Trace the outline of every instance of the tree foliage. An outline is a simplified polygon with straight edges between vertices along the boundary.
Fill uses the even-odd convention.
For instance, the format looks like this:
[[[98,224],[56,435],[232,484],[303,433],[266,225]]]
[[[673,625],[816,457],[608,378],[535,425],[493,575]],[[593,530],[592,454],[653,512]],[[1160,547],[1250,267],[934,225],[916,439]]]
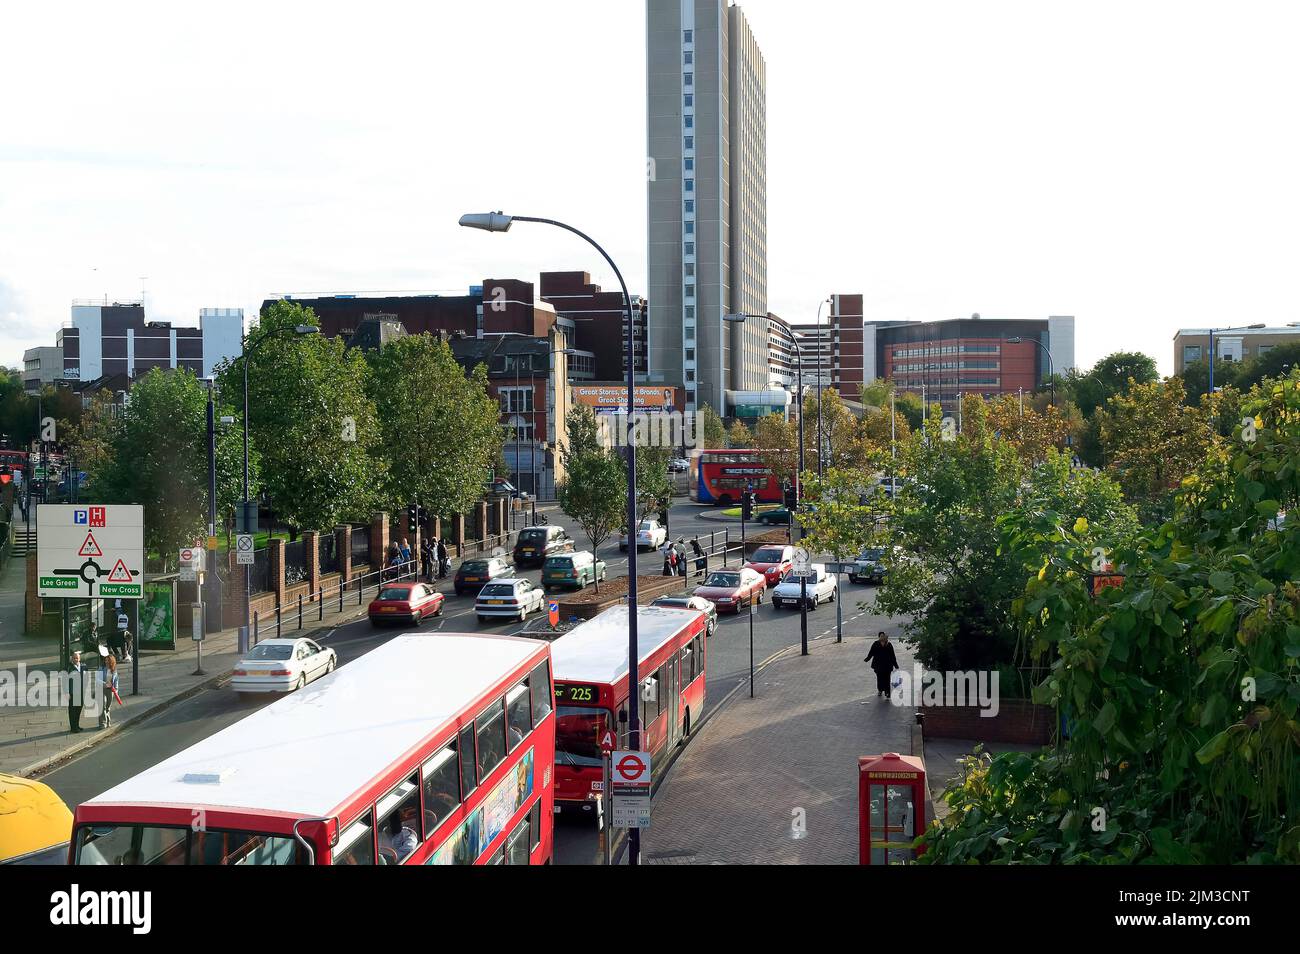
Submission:
[[[578,523],[589,541],[593,553],[597,553],[613,532],[625,522],[626,488],[626,464],[614,450],[603,446],[600,442],[594,416],[590,408],[576,405],[566,417],[567,442],[564,451],[565,475],[557,484],[557,498],[561,509]]]
[[[1186,406],[1183,381],[1177,377],[1145,384],[1134,383],[1127,392],[1110,398],[1106,408],[1099,416],[1099,435],[1107,468],[1119,482],[1130,500],[1150,505],[1160,502],[1201,461],[1212,438],[1210,421],[1204,408]]]
[[[754,438],[753,433],[745,423],[738,419],[733,421],[727,430],[727,436],[726,445],[731,448],[747,449],[752,447]]]
[[[483,483],[504,442],[498,402],[489,395],[486,368],[481,365],[466,377],[446,342],[423,334],[399,337],[386,343],[374,359],[369,392],[378,414],[383,451],[389,462],[383,500],[392,508],[416,502],[443,516],[464,513],[482,495]]]
[[[708,449],[723,448],[727,446],[727,433],[721,418],[715,410],[705,403],[697,412],[697,438],[700,448]]]

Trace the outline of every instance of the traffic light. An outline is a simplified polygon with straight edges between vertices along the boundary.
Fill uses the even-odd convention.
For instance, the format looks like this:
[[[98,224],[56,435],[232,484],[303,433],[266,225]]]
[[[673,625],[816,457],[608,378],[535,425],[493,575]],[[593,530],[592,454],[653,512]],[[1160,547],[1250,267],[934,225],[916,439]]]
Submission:
[[[416,504],[412,504],[408,506],[407,514],[408,516],[408,533],[413,535],[417,532],[419,519],[419,513],[420,507]]]
[[[10,466],[6,465],[0,465],[0,486],[9,484],[12,480],[12,472]]]
[[[784,489],[784,505],[787,510],[794,511],[797,507],[797,499],[794,484],[787,484]]]
[[[752,519],[753,515],[754,501],[755,494],[751,491],[745,491],[742,496],[742,520],[748,521]]]

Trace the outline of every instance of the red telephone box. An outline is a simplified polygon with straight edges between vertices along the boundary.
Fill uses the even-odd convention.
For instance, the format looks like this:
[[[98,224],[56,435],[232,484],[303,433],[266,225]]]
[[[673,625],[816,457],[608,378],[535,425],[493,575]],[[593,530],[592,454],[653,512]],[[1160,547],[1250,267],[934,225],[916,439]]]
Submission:
[[[859,758],[859,819],[860,865],[909,864],[920,852],[911,849],[911,842],[925,830],[926,773],[922,759],[894,753]]]

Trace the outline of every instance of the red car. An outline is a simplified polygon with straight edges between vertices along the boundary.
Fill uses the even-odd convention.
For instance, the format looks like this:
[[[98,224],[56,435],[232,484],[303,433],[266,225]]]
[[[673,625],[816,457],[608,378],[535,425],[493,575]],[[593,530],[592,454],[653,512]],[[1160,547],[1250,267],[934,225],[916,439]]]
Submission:
[[[693,595],[712,601],[720,612],[738,612],[741,607],[762,603],[764,593],[767,585],[764,576],[746,566],[735,570],[719,570],[710,574],[705,583],[693,591]]]
[[[428,584],[416,582],[400,582],[383,586],[376,599],[369,604],[368,611],[369,620],[373,625],[388,622],[407,622],[418,625],[425,617],[441,615],[446,597]]]
[[[789,545],[771,545],[761,547],[755,551],[745,566],[756,571],[764,576],[768,587],[774,587],[783,580],[792,567],[793,559],[793,547]]]

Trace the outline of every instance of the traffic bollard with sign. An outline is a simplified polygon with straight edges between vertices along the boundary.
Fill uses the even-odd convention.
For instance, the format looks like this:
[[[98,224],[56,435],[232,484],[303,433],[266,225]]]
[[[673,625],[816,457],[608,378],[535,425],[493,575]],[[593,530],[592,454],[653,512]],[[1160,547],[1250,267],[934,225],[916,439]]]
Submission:
[[[207,675],[202,667],[202,644],[204,637],[204,605],[200,602],[195,602],[191,604],[192,614],[192,639],[195,644],[197,656],[197,667],[193,675]]]

